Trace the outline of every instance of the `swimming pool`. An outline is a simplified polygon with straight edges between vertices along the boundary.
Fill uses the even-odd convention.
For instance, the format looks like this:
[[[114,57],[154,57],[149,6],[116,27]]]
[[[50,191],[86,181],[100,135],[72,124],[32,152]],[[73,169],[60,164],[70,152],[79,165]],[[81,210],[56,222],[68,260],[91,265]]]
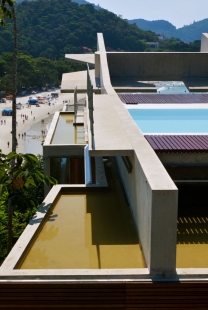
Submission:
[[[130,114],[138,126],[144,134],[208,134],[208,109],[172,109],[130,109],[128,110]]]

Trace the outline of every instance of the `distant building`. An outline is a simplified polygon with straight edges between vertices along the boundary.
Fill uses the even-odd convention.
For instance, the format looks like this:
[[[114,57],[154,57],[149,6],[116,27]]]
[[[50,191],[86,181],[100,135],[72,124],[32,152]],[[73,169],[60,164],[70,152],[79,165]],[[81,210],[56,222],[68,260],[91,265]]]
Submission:
[[[164,38],[164,36],[163,35],[159,35],[158,38],[158,40],[162,41]]]
[[[109,52],[117,52],[115,50],[110,47],[106,47],[106,51]]]
[[[81,49],[81,53],[86,54],[92,54],[93,53],[92,49],[84,46],[82,46]]]
[[[154,49],[155,49],[159,48],[159,43],[157,42],[146,42],[146,46],[147,44],[149,48]]]

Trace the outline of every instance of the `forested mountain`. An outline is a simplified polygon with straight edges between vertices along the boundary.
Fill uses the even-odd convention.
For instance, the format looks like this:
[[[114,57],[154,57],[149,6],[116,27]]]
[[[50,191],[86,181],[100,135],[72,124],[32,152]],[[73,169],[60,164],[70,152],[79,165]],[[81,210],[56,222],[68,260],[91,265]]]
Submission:
[[[72,2],[76,2],[77,4],[82,5],[90,4],[91,3],[85,0],[71,0]],[[92,4],[96,9],[100,9],[100,6],[98,5]],[[17,0],[14,2],[19,3],[20,3],[24,1],[25,0]],[[34,1],[32,0],[26,0],[29,1]]]
[[[168,38],[173,37],[178,38],[184,42],[192,42],[196,40],[201,40],[201,34],[204,32],[208,32],[208,19],[205,19],[201,21],[195,22],[193,24],[187,25],[181,28],[176,29],[176,27],[167,21],[163,20],[149,21],[142,19],[135,19],[133,20],[129,20],[130,25],[135,23],[140,29],[153,31],[154,32],[158,34],[162,34],[166,37]]]
[[[16,5],[17,18],[18,24],[18,31],[19,51],[26,52],[34,57],[42,56],[52,59],[58,59],[66,53],[80,53],[80,46],[87,46],[96,51],[97,37],[97,32],[103,32],[106,46],[115,50],[138,51],[144,51],[146,47],[144,41],[154,41],[157,37],[154,33],[141,30],[136,25],[129,25],[128,22],[118,17],[114,14],[104,9],[96,10],[91,4],[83,5],[79,5],[69,0],[39,0],[35,1],[24,1]],[[6,28],[0,28],[0,53],[7,51],[12,51],[12,21],[8,21]]]
[[[127,21],[131,24],[133,24],[135,23],[139,28],[147,31],[148,30],[152,31],[158,34],[162,34],[166,36],[167,38],[171,37],[175,37],[176,31],[176,27],[169,22],[164,20],[146,21],[148,20],[140,19],[134,19]]]
[[[95,51],[97,50],[97,32],[103,32],[106,46],[117,51],[149,51],[148,47],[145,42],[157,41],[158,37],[155,33],[139,29],[136,25],[130,25],[127,21],[108,11],[103,9],[96,10],[92,4],[80,5],[70,0],[37,0],[35,1],[24,1],[16,5],[16,10],[18,26],[18,47],[19,51],[18,66],[18,92],[23,87],[29,88],[49,84],[59,84],[60,82],[62,73],[85,69],[84,65],[72,64],[64,60],[64,54],[73,53],[81,53],[81,46],[86,46]],[[8,20],[6,27],[0,27],[0,90],[6,90],[11,92],[13,39],[12,31],[13,27],[12,20]],[[195,42],[190,44],[186,44],[176,39],[169,39],[161,41],[158,51],[199,51],[200,42]]]
[[[91,3],[85,0],[72,0],[72,2],[75,2],[79,4],[80,5],[90,4]],[[92,4],[96,9],[100,9],[101,7],[98,5]]]

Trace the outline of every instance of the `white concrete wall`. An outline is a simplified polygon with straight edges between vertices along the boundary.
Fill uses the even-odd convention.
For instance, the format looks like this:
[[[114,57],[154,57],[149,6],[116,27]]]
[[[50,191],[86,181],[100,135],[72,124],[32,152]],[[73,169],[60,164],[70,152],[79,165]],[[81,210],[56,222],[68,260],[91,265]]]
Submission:
[[[139,232],[139,236],[146,262],[151,274],[162,276],[170,276],[175,273],[176,263],[176,248],[177,226],[177,205],[178,193],[177,188],[167,173],[165,169],[155,153],[143,135],[118,97],[111,85],[107,59],[102,34],[98,35],[99,46],[102,46],[102,51],[100,48],[100,71],[103,87],[108,95],[108,100],[112,105],[119,117],[122,126],[134,150],[134,156],[130,157],[133,167],[132,173],[128,174],[122,160],[118,158],[119,168],[131,207],[135,222]],[[123,64],[121,61],[120,65],[121,69]]]
[[[128,174],[121,157],[117,157],[117,161],[124,186],[130,205],[134,220],[138,230],[139,237],[146,263],[152,274],[156,274],[170,276],[174,274],[176,257],[177,217],[177,192],[174,190],[162,190],[153,189],[149,183],[147,178],[135,154],[130,160],[133,165],[132,173]]]
[[[206,53],[208,52],[208,33],[202,33],[201,44],[201,52]]]

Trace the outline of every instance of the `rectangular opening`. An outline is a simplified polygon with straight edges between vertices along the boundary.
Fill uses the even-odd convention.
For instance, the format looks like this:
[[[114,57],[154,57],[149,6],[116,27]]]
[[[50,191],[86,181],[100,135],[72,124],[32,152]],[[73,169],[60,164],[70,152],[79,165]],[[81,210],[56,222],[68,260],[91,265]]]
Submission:
[[[207,201],[208,181],[208,166],[166,166],[166,169],[171,177],[175,182],[179,191],[178,209],[177,232],[177,244],[176,267],[179,268],[208,268],[208,205]]]

